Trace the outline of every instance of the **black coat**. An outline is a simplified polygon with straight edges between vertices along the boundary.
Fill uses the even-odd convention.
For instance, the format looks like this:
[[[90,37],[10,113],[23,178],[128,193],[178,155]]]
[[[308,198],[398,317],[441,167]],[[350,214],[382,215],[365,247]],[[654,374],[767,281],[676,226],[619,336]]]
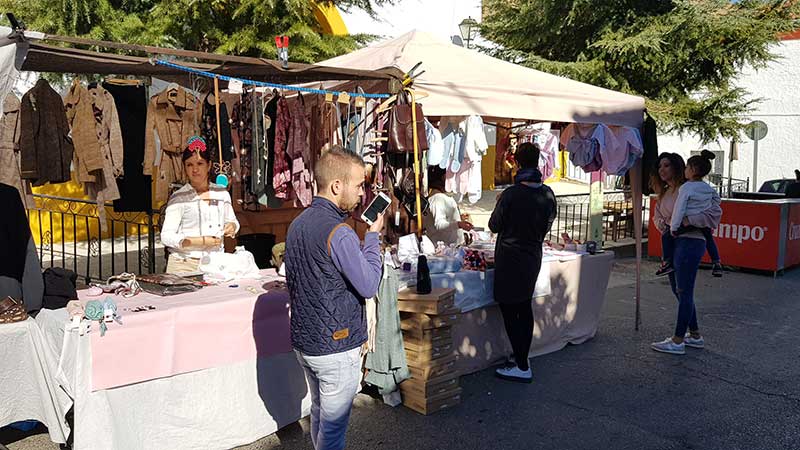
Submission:
[[[531,300],[533,295],[542,260],[542,244],[555,219],[557,209],[555,195],[548,186],[533,187],[522,184],[516,184],[503,192],[490,218],[489,227],[491,231],[498,234],[495,252],[495,265],[494,298],[497,303],[513,304]]]

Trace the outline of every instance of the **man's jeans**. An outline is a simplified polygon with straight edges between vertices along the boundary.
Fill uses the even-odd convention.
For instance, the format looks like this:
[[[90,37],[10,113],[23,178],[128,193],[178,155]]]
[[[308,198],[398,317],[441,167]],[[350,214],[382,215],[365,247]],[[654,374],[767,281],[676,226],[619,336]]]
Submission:
[[[360,387],[361,369],[361,347],[348,351],[334,354],[319,356],[309,356],[295,350],[298,360],[305,372],[312,398],[311,421],[311,432],[312,444],[316,450],[340,450],[345,448],[345,438],[353,401]]]

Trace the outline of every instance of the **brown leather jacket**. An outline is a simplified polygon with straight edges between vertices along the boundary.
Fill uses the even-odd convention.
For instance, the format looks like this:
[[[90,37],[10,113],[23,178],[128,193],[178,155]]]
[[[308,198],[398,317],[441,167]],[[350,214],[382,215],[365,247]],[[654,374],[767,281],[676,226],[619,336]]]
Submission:
[[[33,88],[22,97],[20,115],[20,153],[22,178],[31,180],[36,187],[48,183],[62,183],[70,180],[70,165],[74,150],[72,141],[69,136],[70,129],[68,125],[62,98],[44,79],[40,79]]]

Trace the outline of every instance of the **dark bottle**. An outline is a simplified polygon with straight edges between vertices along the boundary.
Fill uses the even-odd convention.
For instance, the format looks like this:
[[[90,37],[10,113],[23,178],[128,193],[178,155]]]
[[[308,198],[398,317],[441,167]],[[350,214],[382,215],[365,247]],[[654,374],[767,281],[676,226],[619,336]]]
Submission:
[[[420,255],[418,258],[417,277],[417,281],[416,292],[419,294],[427,294],[431,293],[432,289],[432,283],[429,269],[426,256]]]

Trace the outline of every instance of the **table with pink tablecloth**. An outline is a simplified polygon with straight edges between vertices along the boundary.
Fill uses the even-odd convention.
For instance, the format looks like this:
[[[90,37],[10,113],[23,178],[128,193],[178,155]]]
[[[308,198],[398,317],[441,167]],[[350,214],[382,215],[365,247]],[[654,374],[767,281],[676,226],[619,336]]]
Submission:
[[[138,448],[229,448],[255,441],[309,414],[310,400],[304,375],[292,352],[289,335],[289,304],[287,291],[273,282],[279,279],[273,271],[263,271],[262,278],[206,287],[196,292],[164,297],[144,293],[130,299],[114,296],[123,324],[111,323],[102,338],[96,323],[86,336],[68,328],[65,310],[44,312],[36,319],[54,348],[62,342],[56,380],[75,402],[75,449]],[[103,300],[105,296],[89,298],[85,290],[78,294],[82,302],[94,299]],[[138,312],[132,311],[143,304],[156,308]]]

